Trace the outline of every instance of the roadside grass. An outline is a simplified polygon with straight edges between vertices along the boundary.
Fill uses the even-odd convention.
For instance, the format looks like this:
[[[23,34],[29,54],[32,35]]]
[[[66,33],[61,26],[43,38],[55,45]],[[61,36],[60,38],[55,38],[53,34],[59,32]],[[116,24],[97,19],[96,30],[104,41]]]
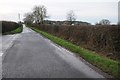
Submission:
[[[23,31],[23,27],[22,26],[18,27],[18,28],[14,30],[9,32],[3,33],[3,35],[14,34],[21,33]]]
[[[30,28],[46,37],[57,44],[64,47],[65,48],[73,52],[78,54],[84,59],[93,65],[97,67],[103,71],[115,77],[116,78],[120,78],[120,73],[119,75],[120,71],[119,68],[120,62],[114,60],[101,56],[96,53],[92,51],[90,51],[79,46],[77,46],[65,40],[54,36],[46,32],[44,32],[40,30],[39,30],[36,28],[30,27]]]

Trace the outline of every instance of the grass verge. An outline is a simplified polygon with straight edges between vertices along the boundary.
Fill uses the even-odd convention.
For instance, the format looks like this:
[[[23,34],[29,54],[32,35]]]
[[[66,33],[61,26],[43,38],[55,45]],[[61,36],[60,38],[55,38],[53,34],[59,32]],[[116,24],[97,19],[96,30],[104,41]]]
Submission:
[[[61,46],[62,46],[67,49],[73,52],[78,54],[87,61],[94,65],[95,66],[99,68],[105,72],[115,77],[116,78],[120,78],[120,73],[119,75],[120,70],[119,69],[119,65],[120,63],[117,61],[112,60],[108,58],[101,56],[96,53],[83,48],[79,46],[77,46],[67,41],[60,38],[54,36],[46,32],[44,32],[40,30],[39,30],[36,28],[30,27],[30,28],[46,37],[52,41],[60,45]]]
[[[23,31],[23,27],[21,26],[22,27],[18,27],[18,28],[14,30],[9,32],[3,33],[3,35],[13,34],[20,33]]]

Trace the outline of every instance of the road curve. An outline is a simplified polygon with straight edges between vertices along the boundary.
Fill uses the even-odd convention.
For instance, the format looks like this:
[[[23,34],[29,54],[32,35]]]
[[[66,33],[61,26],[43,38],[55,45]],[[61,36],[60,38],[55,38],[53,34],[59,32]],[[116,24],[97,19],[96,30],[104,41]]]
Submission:
[[[81,60],[74,56],[74,54],[59,46],[53,43],[49,40],[43,37],[39,34],[24,26],[24,30],[23,31],[16,40],[14,40],[12,47],[7,50],[6,55],[2,63],[2,70],[3,68],[2,77],[5,78],[104,78],[103,75],[100,74],[85,64]]]

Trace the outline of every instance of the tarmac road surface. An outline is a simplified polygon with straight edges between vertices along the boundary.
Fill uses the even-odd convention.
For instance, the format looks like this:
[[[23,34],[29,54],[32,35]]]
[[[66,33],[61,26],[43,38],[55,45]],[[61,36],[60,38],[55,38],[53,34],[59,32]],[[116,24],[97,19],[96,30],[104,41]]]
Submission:
[[[104,78],[104,76],[100,74],[91,68],[79,59],[71,52],[59,46],[58,46],[49,40],[43,37],[39,34],[28,28],[24,25],[24,29],[22,33],[14,40],[13,45],[4,53],[6,54],[4,58],[3,57],[2,68],[3,72],[2,73],[2,77],[5,78]]]

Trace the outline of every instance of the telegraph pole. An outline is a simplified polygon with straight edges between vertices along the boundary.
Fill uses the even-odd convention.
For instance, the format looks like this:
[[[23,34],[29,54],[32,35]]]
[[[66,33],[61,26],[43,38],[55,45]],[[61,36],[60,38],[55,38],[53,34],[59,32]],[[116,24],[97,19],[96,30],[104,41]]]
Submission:
[[[18,13],[18,18],[20,23],[20,13]]]
[[[120,0],[118,3],[118,25],[120,25]]]

